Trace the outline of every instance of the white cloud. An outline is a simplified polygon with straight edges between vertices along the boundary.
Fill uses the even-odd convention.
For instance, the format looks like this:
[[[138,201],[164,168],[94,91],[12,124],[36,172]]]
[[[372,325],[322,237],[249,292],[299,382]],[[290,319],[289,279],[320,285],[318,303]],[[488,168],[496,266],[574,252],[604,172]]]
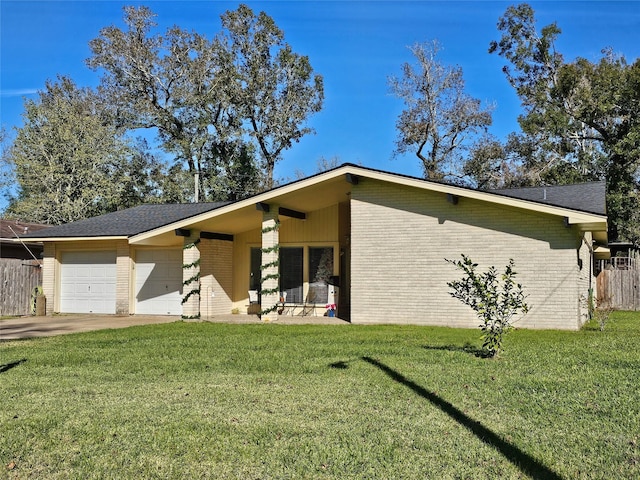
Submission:
[[[4,90],[0,90],[0,96],[5,97],[10,97],[30,95],[36,94],[38,91],[38,89],[2,89]]]

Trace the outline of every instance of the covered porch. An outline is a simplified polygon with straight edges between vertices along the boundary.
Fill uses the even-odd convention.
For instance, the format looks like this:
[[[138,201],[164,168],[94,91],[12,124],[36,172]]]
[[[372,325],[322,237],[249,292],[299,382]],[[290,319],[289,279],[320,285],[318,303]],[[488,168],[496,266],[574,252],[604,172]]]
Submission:
[[[335,305],[333,313],[339,318],[348,320],[350,316],[349,278],[350,202],[351,183],[343,176],[312,183],[306,188],[283,187],[276,196],[271,191],[262,202],[260,197],[219,208],[166,227],[131,237],[129,241],[131,249],[182,248],[182,319],[210,319],[222,315],[259,316],[262,322],[329,317],[326,305]]]

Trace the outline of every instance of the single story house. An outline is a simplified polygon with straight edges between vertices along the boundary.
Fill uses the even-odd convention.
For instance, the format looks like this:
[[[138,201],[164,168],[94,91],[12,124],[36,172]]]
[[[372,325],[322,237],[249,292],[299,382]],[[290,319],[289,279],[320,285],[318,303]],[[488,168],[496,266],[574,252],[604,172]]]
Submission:
[[[604,182],[568,186],[492,191],[481,191],[347,164],[232,203],[206,203],[141,206],[60,226],[22,237],[44,242],[44,270],[43,287],[47,300],[47,313],[161,314],[195,318],[238,312],[245,314],[258,306],[264,320],[274,320],[279,315],[326,315],[327,305],[337,304],[337,315],[356,324],[411,324],[477,327],[478,321],[471,310],[450,296],[447,282],[460,277],[460,272],[444,259],[458,259],[464,253],[484,269],[494,265],[501,271],[513,257],[520,282],[524,285],[530,310],[516,325],[527,328],[578,329],[586,319],[589,294],[594,290],[593,261],[598,247],[606,254],[607,236]]]

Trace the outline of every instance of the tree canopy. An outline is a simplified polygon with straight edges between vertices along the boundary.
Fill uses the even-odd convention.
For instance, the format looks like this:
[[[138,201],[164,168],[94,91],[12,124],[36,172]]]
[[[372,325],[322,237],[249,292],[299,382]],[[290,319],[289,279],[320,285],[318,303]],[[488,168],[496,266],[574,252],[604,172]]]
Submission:
[[[19,190],[11,199],[6,214],[29,220],[56,224],[80,219],[147,202],[167,202],[237,200],[274,186],[274,167],[284,151],[313,130],[306,125],[309,116],[321,109],[323,100],[323,78],[313,71],[308,58],[294,52],[271,17],[262,11],[257,15],[244,4],[222,15],[222,30],[212,38],[174,26],[162,34],[156,32],[155,14],[147,7],[124,7],[125,28],[105,27],[89,45],[92,53],[86,64],[102,75],[98,89],[80,88],[68,77],[59,77],[57,82],[49,81],[37,100],[25,100],[24,122],[11,145],[5,147],[7,136],[3,129],[0,186],[15,180]],[[148,130],[157,135],[153,145],[136,137]]]
[[[38,99],[25,101],[24,123],[8,152],[19,191],[15,198],[11,198],[7,213],[25,220],[54,224],[69,222],[136,204],[152,196],[154,188],[150,179],[158,171],[153,159],[145,155],[124,137],[124,132],[116,128],[111,120],[111,112],[105,109],[99,97],[89,88],[79,88],[68,77],[59,77],[57,82],[47,82],[46,90],[39,92]]]
[[[129,129],[156,128],[163,150],[175,156],[176,163],[185,163],[189,173],[199,173],[202,199],[238,198],[273,186],[273,170],[283,151],[312,130],[304,126],[307,117],[321,109],[323,96],[322,77],[313,74],[308,58],[294,53],[272,18],[263,12],[256,16],[245,4],[222,15],[223,30],[213,39],[174,26],[163,35],[153,33],[155,14],[146,7],[125,7],[126,31],[113,26],[102,29],[99,37],[89,42],[93,55],[86,61],[90,67],[103,72],[101,90],[118,110],[122,122]],[[259,153],[262,163],[256,164],[255,153]]]
[[[266,13],[262,12],[256,17],[250,8],[241,4],[237,10],[226,12],[222,17],[222,23],[225,30],[220,38],[226,55],[231,59],[233,76],[237,79],[233,87],[237,113],[241,119],[246,132],[255,142],[261,158],[261,167],[264,172],[266,188],[272,188],[274,184],[273,174],[275,165],[284,150],[288,149],[305,135],[314,131],[305,124],[308,116],[321,110],[324,97],[322,76],[314,73],[308,57],[294,53],[290,45],[284,42],[284,33]]]
[[[630,240],[640,246],[640,58],[630,65],[623,56],[614,55],[611,49],[604,49],[602,58],[595,63],[582,57],[568,63],[555,49],[555,41],[561,30],[555,23],[544,27],[538,33],[533,9],[527,3],[508,8],[497,24],[502,34],[500,40],[491,43],[489,51],[503,57],[508,62],[503,69],[510,84],[515,88],[523,107],[523,113],[517,118],[523,131],[519,138],[512,137],[509,151],[516,152],[515,159],[527,183],[570,183],[592,180],[607,180],[607,207],[610,220],[610,240]]]
[[[425,178],[432,180],[454,179],[460,175],[463,153],[470,145],[471,140],[485,131],[492,122],[491,107],[483,107],[478,99],[473,98],[464,92],[465,85],[462,68],[443,65],[437,57],[440,47],[439,42],[435,41],[430,43],[416,44],[410,48],[417,61],[417,66],[406,63],[402,66],[403,78],[390,77],[389,82],[392,93],[404,101],[405,107],[397,121],[398,137],[396,143],[396,154],[414,152],[421,161]]]

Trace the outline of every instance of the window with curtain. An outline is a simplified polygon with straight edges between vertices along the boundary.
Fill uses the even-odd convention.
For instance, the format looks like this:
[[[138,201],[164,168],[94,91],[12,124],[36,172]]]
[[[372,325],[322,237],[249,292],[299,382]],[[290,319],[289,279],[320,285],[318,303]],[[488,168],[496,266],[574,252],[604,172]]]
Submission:
[[[315,303],[327,303],[328,299],[328,282],[334,271],[333,259],[334,253],[332,247],[309,247],[309,300]]]

